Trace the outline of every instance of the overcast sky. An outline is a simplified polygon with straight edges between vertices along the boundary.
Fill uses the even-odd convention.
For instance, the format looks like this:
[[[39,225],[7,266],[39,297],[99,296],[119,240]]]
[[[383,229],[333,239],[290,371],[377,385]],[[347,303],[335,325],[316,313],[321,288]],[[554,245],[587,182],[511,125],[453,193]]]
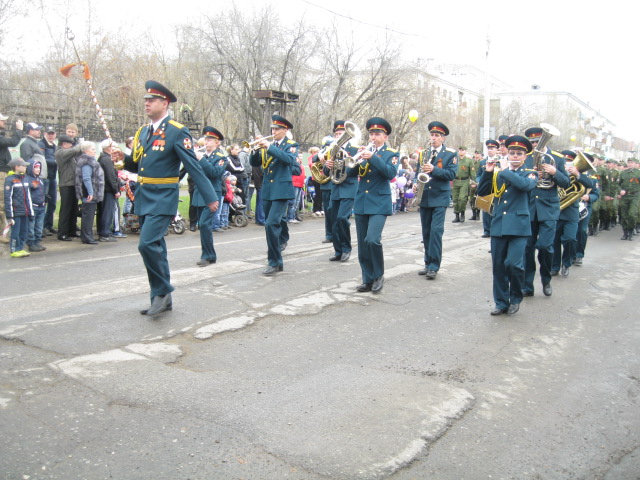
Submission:
[[[567,91],[589,104],[616,125],[616,134],[629,140],[640,141],[640,100],[637,65],[639,8],[635,2],[614,0],[601,3],[558,0],[552,1],[522,2],[501,0],[436,2],[399,0],[386,2],[367,0],[290,0],[274,4],[283,22],[295,22],[301,15],[315,25],[337,18],[342,27],[368,38],[373,33],[383,36],[387,27],[401,41],[407,58],[428,58],[453,63],[468,63],[484,68],[487,32],[490,38],[490,72],[519,90],[528,90],[534,83],[549,91]],[[219,1],[186,0],[176,4],[130,0],[62,0],[53,10],[48,9],[56,0],[42,1],[49,19],[62,18],[67,3],[70,12],[79,12],[71,16],[70,25],[80,39],[88,11],[92,11],[92,19],[106,29],[142,29],[154,24],[160,38],[170,39],[170,24],[177,21],[184,22],[199,14],[214,15],[226,2]],[[15,55],[32,60],[51,45],[51,38],[40,13],[32,9],[28,17],[11,22],[5,37],[3,57]],[[253,0],[234,0],[244,12],[258,11],[268,2]]]

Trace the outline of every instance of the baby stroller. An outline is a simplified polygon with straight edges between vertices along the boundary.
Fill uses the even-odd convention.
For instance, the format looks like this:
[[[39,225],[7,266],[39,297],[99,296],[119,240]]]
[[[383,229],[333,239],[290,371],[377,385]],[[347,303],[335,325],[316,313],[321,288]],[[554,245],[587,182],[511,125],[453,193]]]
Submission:
[[[247,206],[243,204],[238,196],[236,196],[233,201],[229,203],[229,212],[230,220],[238,227],[244,227],[248,225],[249,219],[245,212]]]
[[[134,214],[134,201],[135,197],[130,185],[129,181],[124,182],[124,190],[127,198],[131,204],[131,213],[123,213],[123,220],[121,224],[121,231],[124,233],[137,233],[140,229],[140,225],[138,216]]]

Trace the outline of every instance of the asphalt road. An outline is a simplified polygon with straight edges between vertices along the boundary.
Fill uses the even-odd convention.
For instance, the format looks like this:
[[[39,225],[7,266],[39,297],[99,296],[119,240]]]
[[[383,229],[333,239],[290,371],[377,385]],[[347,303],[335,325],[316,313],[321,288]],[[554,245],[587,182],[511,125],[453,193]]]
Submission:
[[[47,240],[48,251],[21,259],[0,258],[0,423],[2,427],[0,479],[29,479],[636,479],[640,478],[640,335],[638,310],[640,241],[622,242],[620,227],[590,239],[583,267],[571,267],[569,278],[555,277],[553,297],[542,297],[541,286],[514,317],[492,317],[491,264],[479,222],[445,223],[443,266],[435,282],[416,275],[423,261],[416,212],[389,217],[383,236],[386,270],[382,294],[354,293],[361,276],[355,249],[349,263],[327,262],[333,248],[323,243],[323,221],[313,217],[291,227],[291,240],[284,254],[285,271],[272,278],[260,275],[267,262],[263,228],[251,224],[215,236],[218,263],[202,269],[194,265],[199,258],[198,234],[168,235],[173,285],[173,310],[153,320],[137,313],[149,303],[147,276],[136,248],[136,234],[115,243],[92,246]]]

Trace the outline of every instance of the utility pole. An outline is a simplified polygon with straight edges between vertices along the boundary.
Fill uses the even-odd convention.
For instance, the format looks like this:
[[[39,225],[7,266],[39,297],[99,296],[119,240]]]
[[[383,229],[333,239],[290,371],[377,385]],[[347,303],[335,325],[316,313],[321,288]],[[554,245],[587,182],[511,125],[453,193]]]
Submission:
[[[491,89],[490,75],[489,58],[490,42],[489,29],[487,29],[486,47],[485,70],[485,91],[484,114],[483,143],[483,150],[485,157],[487,154],[486,142],[490,137],[490,111]]]

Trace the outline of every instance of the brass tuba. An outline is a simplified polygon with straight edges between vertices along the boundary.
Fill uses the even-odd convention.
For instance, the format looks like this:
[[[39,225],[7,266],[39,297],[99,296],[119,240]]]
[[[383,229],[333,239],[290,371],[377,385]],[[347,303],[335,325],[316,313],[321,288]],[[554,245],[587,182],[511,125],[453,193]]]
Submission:
[[[549,124],[541,123],[540,126],[543,131],[543,133],[532,155],[534,165],[533,168],[538,174],[538,180],[537,187],[543,189],[549,189],[554,186],[554,182],[546,172],[542,169],[542,165],[545,163],[555,166],[555,161],[552,155],[546,153],[546,145],[551,138],[560,134],[560,131],[555,127]],[[544,161],[548,157],[550,161]]]
[[[570,177],[571,183],[566,189],[558,188],[558,192],[560,199],[560,209],[563,210],[570,206],[583,196],[587,191],[584,185],[581,184],[575,176],[571,175]],[[595,168],[583,152],[579,151],[578,150],[576,159],[573,162],[573,164],[581,174],[589,170],[595,170]]]
[[[348,157],[342,149],[351,139],[360,137],[360,131],[356,125],[352,122],[346,121],[344,125],[345,129],[342,135],[329,146],[328,153],[328,159],[333,159],[333,165],[331,169],[330,176],[331,181],[335,184],[340,184],[344,182],[347,177],[347,169],[349,165],[347,161]]]

